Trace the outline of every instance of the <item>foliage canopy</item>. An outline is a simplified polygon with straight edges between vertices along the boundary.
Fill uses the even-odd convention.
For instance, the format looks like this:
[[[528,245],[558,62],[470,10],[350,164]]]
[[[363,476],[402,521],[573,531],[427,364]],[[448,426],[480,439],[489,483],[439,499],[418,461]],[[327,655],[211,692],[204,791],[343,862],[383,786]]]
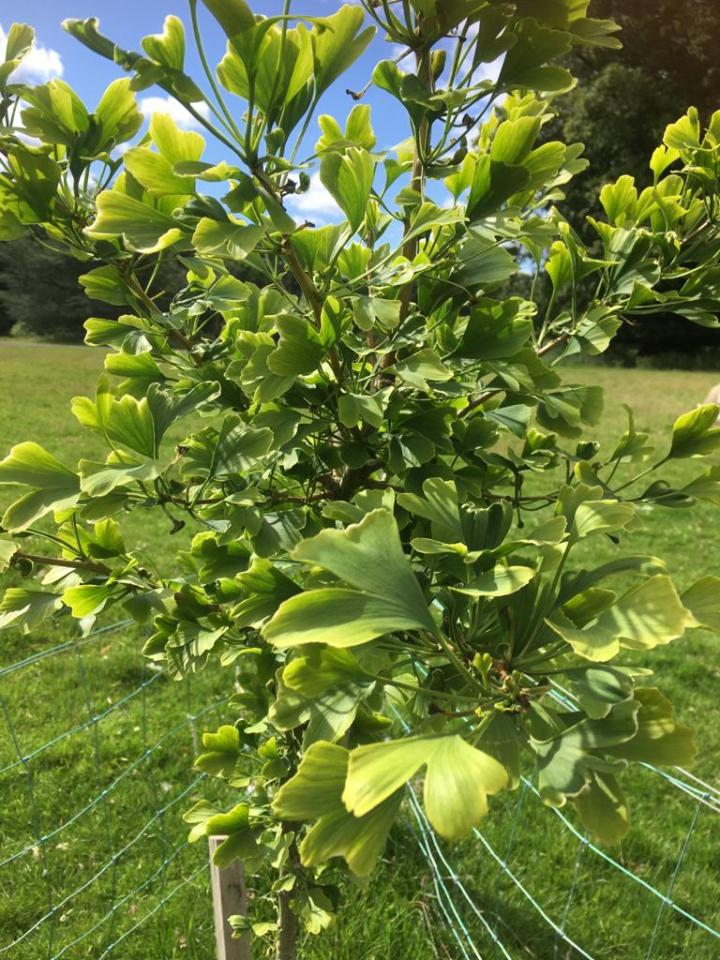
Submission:
[[[294,916],[316,933],[329,923],[337,893],[325,862],[342,857],[355,875],[367,876],[381,854],[408,784],[423,777],[425,810],[437,833],[462,839],[482,822],[494,795],[534,775],[548,804],[571,804],[590,833],[612,843],[628,830],[628,805],[618,778],[629,762],[688,763],[693,739],[632,657],[718,621],[717,580],[709,576],[680,597],[660,559],[624,551],[645,511],[720,500],[720,475],[710,464],[684,489],[672,489],[661,468],[676,458],[706,459],[720,447],[714,404],[684,414],[657,453],[632,422],[610,451],[585,436],[602,415],[601,390],[570,383],[557,372],[563,359],[604,352],[627,317],[671,311],[698,325],[714,323],[720,304],[718,212],[720,113],[704,129],[695,109],[670,126],[652,159],[653,185],[640,193],[627,176],[602,188],[603,219],[593,222],[603,253],[592,257],[559,210],[566,182],[583,168],[582,145],[542,141],[555,96],[572,87],[572,76],[554,62],[574,45],[616,45],[613,23],[589,18],[584,0],[414,0],[342,6],[331,16],[255,17],[243,0],[203,0],[228,41],[226,56],[199,84],[184,73],[185,31],[177,16],[129,52],[101,34],[96,19],[65,22],[69,33],[125,70],[92,110],[60,79],[35,88],[12,83],[12,69],[33,42],[30,27],[13,26],[0,76],[0,231],[6,240],[33,233],[88,264],[80,283],[91,297],[122,308],[119,320],[88,319],[86,342],[109,349],[96,395],[74,400],[76,418],[107,441],[107,460],[62,464],[35,443],[20,443],[0,464],[0,483],[20,488],[4,515],[0,558],[38,580],[5,591],[0,624],[33,628],[50,616],[72,616],[85,631],[103,610],[119,603],[151,630],[144,652],[178,678],[217,659],[230,670],[235,721],[206,736],[198,767],[238,788],[238,803],[228,812],[200,803],[187,814],[193,838],[221,832],[220,865],[241,856],[250,872],[274,865],[280,902],[278,956],[291,957]],[[408,54],[376,65],[371,81],[404,110],[409,138],[389,150],[378,147],[368,107],[358,101],[343,121],[320,115],[320,136],[310,156],[299,160],[321,95],[365,52],[378,29]],[[164,510],[174,532],[187,523],[195,534],[172,566],[136,552],[122,533],[127,513]],[[175,97],[228,152],[222,163],[204,161],[205,138],[162,115],[120,156],[142,127],[134,93],[153,83]],[[286,197],[307,189],[313,166],[343,212],[342,222],[319,227],[291,216]],[[507,279],[528,268],[549,275],[554,294],[542,318],[532,298],[502,296]],[[170,304],[159,302],[152,283],[167,250],[187,271]],[[592,566],[592,538],[609,537],[623,547],[611,563]],[[257,933],[274,931],[261,898],[253,922]],[[578,288],[589,277],[596,283],[592,302],[579,307]],[[205,65],[196,0],[190,1],[190,22]],[[262,275],[262,286],[235,277],[238,262]],[[482,68],[502,58],[494,81]],[[45,553],[27,547],[44,537]]]

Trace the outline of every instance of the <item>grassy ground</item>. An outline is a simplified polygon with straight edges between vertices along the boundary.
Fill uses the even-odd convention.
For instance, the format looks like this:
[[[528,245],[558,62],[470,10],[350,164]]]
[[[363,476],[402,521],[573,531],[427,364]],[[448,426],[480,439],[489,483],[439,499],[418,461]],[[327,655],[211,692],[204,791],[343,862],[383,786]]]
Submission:
[[[54,625],[30,637],[4,632],[0,645],[0,719],[6,726],[0,747],[0,958],[101,958],[106,947],[124,937],[110,955],[123,960],[209,960],[213,952],[202,850],[182,848],[181,812],[201,792],[189,768],[198,732],[223,720],[222,705],[194,721],[189,718],[228,693],[228,676],[212,670],[187,683],[173,684],[149,670],[138,653],[142,637],[127,628],[8,673],[2,668],[69,639],[66,627]],[[578,860],[578,841],[529,795],[495,802],[486,835],[552,917],[561,921],[574,882],[574,897],[566,918],[568,933],[595,958],[645,959],[657,912],[657,901],[586,851]],[[351,907],[327,936],[305,947],[304,960],[429,960],[463,956],[439,920],[430,870],[409,832],[398,831],[393,841],[404,857],[389,857],[369,886],[350,891]],[[92,393],[101,358],[96,350],[5,341],[0,348],[0,452],[19,440],[35,439],[68,463],[102,452],[102,445],[74,422],[67,403],[76,393]],[[634,406],[637,428],[667,437],[675,416],[699,402],[716,379],[713,374],[613,370],[583,368],[572,375],[605,386],[607,411],[600,438],[610,446],[626,425],[622,402]],[[695,772],[713,782],[717,779],[720,706],[717,694],[720,665],[715,637],[698,635],[651,655],[659,685],[671,696],[682,719],[696,727],[702,752]],[[630,838],[616,854],[625,866],[666,891],[695,810],[693,803],[649,773],[639,772],[626,779],[634,801],[635,823]],[[481,910],[501,914],[497,930],[512,957],[573,960],[581,954],[559,943],[476,842],[451,850],[450,862]],[[680,586],[720,567],[716,552],[717,520],[711,508],[648,513],[645,531],[635,536],[633,551],[663,556]],[[674,901],[720,927],[720,822],[708,811],[701,814],[673,891]],[[720,944],[666,911],[659,926],[653,957],[657,960],[710,960],[720,955]],[[133,529],[137,545],[156,546],[167,536],[167,520],[147,517]],[[476,936],[483,956],[492,956],[489,939],[467,903],[457,895],[458,913]],[[195,877],[133,933],[133,928],[181,882]],[[54,909],[50,918],[11,950],[2,950]],[[678,481],[698,468],[679,465]],[[610,543],[597,552],[612,555]]]

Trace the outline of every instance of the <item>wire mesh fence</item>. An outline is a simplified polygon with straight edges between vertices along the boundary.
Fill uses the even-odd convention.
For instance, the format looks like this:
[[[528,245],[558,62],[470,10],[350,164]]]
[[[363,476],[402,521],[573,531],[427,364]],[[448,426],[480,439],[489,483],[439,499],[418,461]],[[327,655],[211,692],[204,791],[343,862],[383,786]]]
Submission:
[[[720,953],[720,790],[690,772],[676,768],[670,772],[645,764],[634,775],[630,795],[636,798],[633,829],[621,848],[599,848],[564,810],[545,806],[535,785],[524,777],[515,796],[495,804],[494,815],[462,850],[446,849],[432,831],[415,792],[408,791],[411,827],[432,878],[436,901],[459,957],[556,960],[607,960],[620,956],[627,960],[716,960]],[[557,699],[565,699],[564,691],[557,690]]]
[[[139,637],[125,620],[100,629],[84,639],[63,641],[0,667],[0,719],[7,731],[0,741],[0,960],[105,960],[170,960],[177,957],[207,960],[212,949],[212,922],[206,848],[187,845],[182,813],[199,795],[211,796],[223,787],[191,770],[201,731],[227,721],[228,674],[212,670],[177,685],[139,656]],[[593,843],[567,811],[545,807],[530,779],[515,793],[495,800],[492,815],[470,843],[448,849],[431,830],[415,793],[408,791],[408,816],[443,927],[438,936],[450,957],[558,960],[605,960],[619,956],[631,960],[716,960],[720,948],[720,791],[690,772],[646,767],[633,773],[629,793],[637,799],[631,836],[620,849],[602,849]]]
[[[208,674],[178,685],[140,658],[137,637],[126,620],[100,629],[83,639],[60,642],[0,669],[0,717],[7,731],[0,741],[0,836],[0,956],[17,960],[120,956],[130,958],[193,956],[192,943],[210,943],[212,917],[208,909],[207,850],[187,845],[182,813],[198,793],[221,789],[191,770],[201,730],[221,723],[228,678]],[[148,948],[155,938],[157,951]]]

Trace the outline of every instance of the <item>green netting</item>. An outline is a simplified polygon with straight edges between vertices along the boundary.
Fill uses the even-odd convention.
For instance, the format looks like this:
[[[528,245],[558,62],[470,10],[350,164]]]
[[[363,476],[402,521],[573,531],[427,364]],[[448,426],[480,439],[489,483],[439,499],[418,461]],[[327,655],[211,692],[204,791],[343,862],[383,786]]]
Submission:
[[[136,639],[122,636],[127,620],[102,628],[81,639],[59,643],[0,669],[0,710],[8,732],[0,749],[0,788],[5,799],[0,824],[3,843],[0,858],[0,957],[55,960],[89,956],[148,957],[143,937],[132,937],[153,918],[157,928],[170,903],[176,911],[162,935],[182,942],[184,925],[196,917],[200,939],[210,942],[212,921],[207,880],[207,849],[188,845],[181,813],[200,795],[222,787],[207,783],[191,767],[199,743],[199,729],[222,723],[226,677],[176,684],[138,656]],[[159,944],[156,957],[167,955]]]
[[[634,792],[642,798],[686,804],[686,825],[682,835],[663,839],[676,853],[667,859],[666,881],[647,879],[640,867],[633,867],[633,850],[622,849],[618,853],[595,845],[564,811],[544,805],[534,784],[524,777],[513,804],[491,819],[507,825],[475,832],[476,846],[461,854],[461,864],[454,850],[446,851],[430,827],[414,790],[407,790],[417,840],[433,879],[438,906],[463,957],[494,956],[515,960],[529,955],[567,960],[600,960],[621,955],[627,960],[673,960],[682,955],[701,960],[720,957],[720,877],[711,863],[711,884],[701,902],[692,902],[692,893],[685,892],[681,903],[675,894],[699,830],[702,816],[709,818],[709,833],[716,845],[720,837],[720,790],[679,768],[667,773],[644,763],[642,776],[651,781]],[[547,818],[553,818],[552,851],[562,865],[551,887],[534,879],[533,862],[545,844],[535,836]],[[606,902],[623,905],[633,936],[618,928],[605,910]],[[526,823],[526,836],[521,838],[524,859],[511,866],[523,819]],[[635,827],[634,844],[643,843],[637,832],[649,822],[658,830],[656,811],[650,809],[648,818]],[[593,903],[601,884],[612,892],[598,904]],[[519,911],[523,916],[522,932],[509,917]],[[478,891],[477,876],[483,880]]]
[[[201,729],[222,723],[226,677],[213,670],[177,685],[138,656],[136,638],[125,638],[125,620],[78,640],[56,644],[0,669],[0,710],[8,732],[0,751],[0,788],[5,802],[0,817],[0,956],[21,960],[72,960],[85,956],[136,960],[180,956],[188,929],[193,926],[198,944],[212,943],[206,848],[189,846],[181,814],[197,795],[222,788],[191,771]],[[620,851],[598,848],[566,811],[543,805],[534,784],[525,778],[516,794],[496,799],[493,816],[471,844],[447,849],[431,830],[415,792],[408,790],[408,807],[413,831],[433,885],[436,906],[453,956],[477,960],[484,957],[604,960],[621,954],[626,960],[712,960],[720,955],[720,882],[711,859],[718,846],[720,791],[686,770],[661,771],[645,764],[630,792],[640,799],[631,838]],[[623,928],[602,922],[610,906],[622,902]],[[658,820],[658,803],[673,816]],[[542,857],[553,870],[534,870]],[[569,704],[567,692],[558,688],[556,697]]]

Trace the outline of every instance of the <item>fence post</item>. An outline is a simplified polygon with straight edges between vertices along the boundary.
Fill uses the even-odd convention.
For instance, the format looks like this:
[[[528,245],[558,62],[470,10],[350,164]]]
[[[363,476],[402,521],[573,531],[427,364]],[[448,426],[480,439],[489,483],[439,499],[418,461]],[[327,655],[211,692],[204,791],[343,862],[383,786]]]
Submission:
[[[244,870],[241,861],[237,860],[225,869],[218,868],[213,862],[213,856],[216,849],[226,838],[222,836],[210,836],[209,843],[211,880],[217,960],[251,960],[251,949],[250,936],[246,935],[239,939],[232,939],[232,930],[226,919],[232,915],[247,915],[247,892],[244,879]]]

